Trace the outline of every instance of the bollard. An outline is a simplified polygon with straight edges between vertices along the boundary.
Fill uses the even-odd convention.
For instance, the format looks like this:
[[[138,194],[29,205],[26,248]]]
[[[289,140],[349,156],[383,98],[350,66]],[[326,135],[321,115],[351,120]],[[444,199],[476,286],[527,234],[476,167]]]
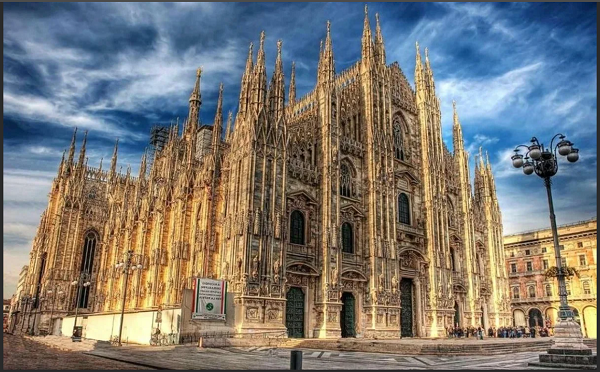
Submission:
[[[292,350],[291,353],[290,366],[290,370],[302,370],[302,351],[298,350]]]

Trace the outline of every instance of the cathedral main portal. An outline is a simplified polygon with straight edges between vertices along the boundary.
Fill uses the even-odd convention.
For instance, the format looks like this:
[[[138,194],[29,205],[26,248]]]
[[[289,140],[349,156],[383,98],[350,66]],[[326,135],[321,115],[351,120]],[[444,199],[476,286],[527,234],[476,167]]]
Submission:
[[[401,300],[401,337],[413,337],[413,304],[412,283],[412,279],[403,278],[400,282]]]
[[[286,308],[286,326],[289,338],[304,338],[304,294],[301,288],[297,287],[291,287],[286,296],[287,301]]]

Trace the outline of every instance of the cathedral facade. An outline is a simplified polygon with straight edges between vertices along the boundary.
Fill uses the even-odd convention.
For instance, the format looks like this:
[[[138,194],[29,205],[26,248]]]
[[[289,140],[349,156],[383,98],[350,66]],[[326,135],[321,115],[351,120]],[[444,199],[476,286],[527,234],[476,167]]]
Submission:
[[[454,106],[453,153],[442,142],[440,105],[426,49],[424,63],[417,44],[414,90],[397,63],[388,64],[378,19],[373,33],[365,10],[361,60],[337,74],[329,23],[321,48],[315,89],[297,99],[294,68],[286,93],[280,40],[273,76],[267,79],[262,32],[256,60],[251,45],[242,79],[237,114],[222,118],[222,84],[213,126],[199,124],[201,70],[189,100],[189,113],[182,130],[171,125],[164,146],[151,157],[143,154],[138,176],[117,170],[117,144],[108,170],[87,165],[85,137],[76,160],[75,133],[69,151],[61,162],[32,249],[26,288],[33,297],[38,329],[50,328],[51,319],[72,314],[104,314],[120,312],[123,297],[126,313],[165,306],[180,306],[195,277],[227,279],[233,299],[232,328],[236,332],[287,331],[288,337],[415,337],[444,336],[447,325],[499,326],[511,323],[501,217],[489,160],[478,157],[471,186],[468,154],[464,147],[460,121]],[[125,276],[114,267],[129,253],[140,269],[131,274],[125,289]],[[81,277],[87,285],[70,285]]]

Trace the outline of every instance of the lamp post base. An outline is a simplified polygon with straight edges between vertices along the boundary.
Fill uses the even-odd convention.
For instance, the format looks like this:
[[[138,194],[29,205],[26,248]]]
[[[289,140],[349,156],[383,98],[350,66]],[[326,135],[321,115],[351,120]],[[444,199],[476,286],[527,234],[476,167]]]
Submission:
[[[528,365],[563,368],[592,368],[596,369],[597,363],[597,355],[593,355],[592,350],[583,343],[583,337],[580,325],[571,318],[559,320],[556,324],[554,330],[554,343],[547,353],[539,355],[539,363],[530,363]]]

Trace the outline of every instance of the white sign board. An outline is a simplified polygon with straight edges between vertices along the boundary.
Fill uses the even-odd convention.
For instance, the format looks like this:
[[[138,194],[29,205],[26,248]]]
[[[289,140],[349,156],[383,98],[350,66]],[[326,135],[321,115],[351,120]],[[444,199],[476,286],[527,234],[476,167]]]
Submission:
[[[192,307],[192,319],[199,320],[226,320],[226,305],[227,283],[226,281],[220,280],[197,278],[194,283],[194,295]]]

